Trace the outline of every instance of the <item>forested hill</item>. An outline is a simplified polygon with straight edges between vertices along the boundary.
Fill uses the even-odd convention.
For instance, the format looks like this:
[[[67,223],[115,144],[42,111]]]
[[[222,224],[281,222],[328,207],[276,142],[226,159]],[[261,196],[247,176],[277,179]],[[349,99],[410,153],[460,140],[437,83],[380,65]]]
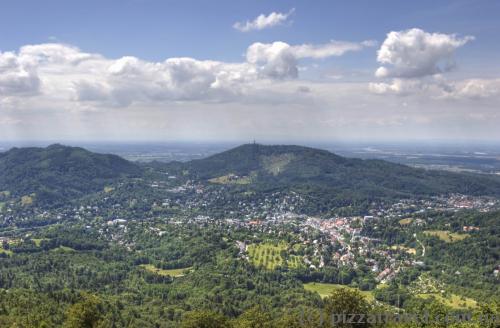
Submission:
[[[247,144],[204,159],[196,160],[180,165],[194,177],[208,180],[227,175],[237,175],[236,184],[249,184],[262,189],[269,189],[287,187],[338,199],[370,199],[381,197],[424,195],[433,195],[451,193],[460,193],[472,195],[500,195],[500,177],[489,175],[462,174],[419,169],[380,160],[366,160],[345,158],[324,150],[298,146],[270,146],[255,144]]]
[[[434,195],[452,193],[461,193],[471,195],[483,195],[500,196],[500,177],[489,175],[462,174],[419,169],[379,160],[366,160],[345,158],[324,150],[298,146],[267,146],[256,144],[247,144],[206,158],[185,163],[171,163],[165,165],[169,170],[190,179],[205,181],[212,184],[226,184],[249,191],[262,192],[281,190],[292,190],[314,198],[325,207],[349,206],[353,203],[370,201],[375,199]],[[100,190],[117,179],[142,176],[144,166],[137,165],[115,155],[99,154],[93,153],[81,148],[53,145],[46,148],[14,148],[4,153],[0,153],[0,192],[7,191],[16,197],[35,195],[36,200],[46,204],[59,204]]]
[[[142,172],[140,167],[116,155],[100,154],[93,153],[81,148],[64,146],[56,144],[45,148],[15,148],[0,154],[0,192],[7,191],[14,196],[28,196],[34,194],[34,199],[47,204],[56,204],[79,197],[100,190],[107,184],[118,178],[125,177],[139,176]]]

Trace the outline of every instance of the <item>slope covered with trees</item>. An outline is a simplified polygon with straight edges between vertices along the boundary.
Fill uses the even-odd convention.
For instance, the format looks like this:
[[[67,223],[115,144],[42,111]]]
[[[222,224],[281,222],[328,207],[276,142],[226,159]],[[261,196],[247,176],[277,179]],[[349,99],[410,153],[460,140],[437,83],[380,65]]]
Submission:
[[[426,196],[453,193],[500,196],[500,178],[493,176],[485,176],[474,174],[463,174],[419,169],[380,160],[366,160],[345,158],[324,150],[298,146],[267,146],[256,144],[247,144],[207,158],[184,163],[169,163],[170,169],[178,171],[194,179],[203,179],[209,181],[230,184],[237,188],[258,191],[292,190],[311,196],[320,202],[327,202],[324,207],[341,206],[350,206],[354,204],[378,199]],[[235,183],[228,183],[228,176]]]
[[[7,191],[14,196],[29,196],[33,194],[35,199],[42,203],[55,204],[70,200],[100,190],[107,184],[119,178],[137,176],[143,171],[138,166],[115,155],[93,153],[81,148],[64,146],[56,144],[45,148],[14,148],[4,153],[0,153],[0,191]]]

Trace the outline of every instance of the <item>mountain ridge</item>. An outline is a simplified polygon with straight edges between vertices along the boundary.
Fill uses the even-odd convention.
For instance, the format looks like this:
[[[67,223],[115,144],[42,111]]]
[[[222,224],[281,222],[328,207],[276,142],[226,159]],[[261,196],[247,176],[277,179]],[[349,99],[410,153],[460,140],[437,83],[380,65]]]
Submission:
[[[246,144],[224,152],[178,165],[194,178],[208,180],[230,174],[246,176],[252,176],[252,185],[257,185],[257,190],[267,190],[285,188],[317,194],[326,193],[329,197],[342,199],[341,204],[346,204],[349,199],[372,199],[390,197],[428,196],[451,193],[460,193],[474,195],[500,195],[500,181],[498,177],[473,174],[455,173],[414,168],[405,165],[374,159],[345,158],[325,150],[293,145],[272,145]]]
[[[142,168],[116,155],[94,153],[79,147],[72,147],[54,144],[44,148],[37,147],[13,148],[0,154],[0,191],[8,190],[14,196],[23,196],[35,194],[37,200],[50,204],[57,204],[100,190],[107,184],[119,178],[137,176],[142,173]]]
[[[426,170],[374,159],[346,158],[325,150],[295,145],[263,145],[254,143],[242,145],[208,157],[187,162],[172,162],[164,164],[153,164],[149,166],[159,165],[184,178],[204,181],[210,185],[219,184],[228,184],[230,188],[258,192],[293,191],[310,196],[325,208],[349,206],[355,203],[386,199],[427,196],[455,193],[475,195],[500,196],[500,177]],[[0,191],[8,190],[18,197],[35,193],[37,199],[46,203],[59,204],[101,190],[107,184],[115,182],[119,179],[142,176],[146,165],[138,165],[115,155],[93,153],[82,148],[56,144],[43,148],[32,147],[24,148],[15,148],[0,154]]]

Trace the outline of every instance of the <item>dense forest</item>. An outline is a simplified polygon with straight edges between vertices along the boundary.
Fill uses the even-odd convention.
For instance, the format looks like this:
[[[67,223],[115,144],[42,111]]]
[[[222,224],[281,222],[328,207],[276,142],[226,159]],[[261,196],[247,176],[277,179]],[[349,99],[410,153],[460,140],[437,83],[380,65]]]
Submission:
[[[48,205],[60,205],[66,202],[77,199],[87,194],[101,190],[104,186],[121,177],[128,177],[139,176],[143,173],[140,167],[115,155],[107,155],[92,153],[82,148],[64,146],[56,144],[45,148],[14,148],[4,153],[0,153],[0,186],[2,191],[7,190],[15,196],[28,196],[36,193],[38,203]]]
[[[13,253],[1,260],[0,279],[0,322],[3,326],[38,327],[53,327],[61,325],[68,327],[178,327],[329,327],[328,322],[320,323],[325,313],[393,313],[398,300],[402,313],[423,313],[424,309],[437,313],[449,313],[454,311],[435,300],[415,298],[406,289],[420,272],[405,272],[406,282],[395,281],[374,295],[383,302],[368,300],[355,290],[340,288],[325,298],[303,288],[303,283],[311,281],[325,282],[338,280],[337,275],[345,275],[343,283],[358,285],[369,277],[361,271],[338,271],[329,267],[317,273],[302,269],[292,270],[281,266],[271,271],[248,263],[238,256],[238,249],[229,241],[249,234],[243,230],[228,232],[225,226],[202,227],[191,225],[173,228],[160,237],[137,225],[130,225],[126,237],[134,241],[134,250],[109,245],[102,237],[90,235],[85,227],[57,225],[35,238],[27,238],[17,245],[9,248]],[[492,297],[498,295],[490,295],[490,300],[474,310],[475,315],[498,310]],[[162,274],[162,269],[187,268],[181,275]],[[446,252],[440,259],[432,255],[431,262],[449,257]],[[150,267],[159,268],[159,271],[149,271]],[[258,238],[270,238],[262,233]],[[447,262],[454,263],[451,257]]]

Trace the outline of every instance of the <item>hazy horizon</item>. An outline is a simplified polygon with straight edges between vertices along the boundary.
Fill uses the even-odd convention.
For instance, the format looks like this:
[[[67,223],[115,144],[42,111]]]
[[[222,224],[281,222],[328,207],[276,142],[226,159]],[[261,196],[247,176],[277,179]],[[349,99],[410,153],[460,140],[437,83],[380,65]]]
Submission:
[[[479,146],[491,147],[500,146],[500,140],[470,140],[466,139],[460,140],[455,139],[451,140],[445,139],[383,140],[295,140],[291,139],[265,140],[254,139],[242,140],[152,140],[83,140],[61,139],[47,139],[45,140],[0,140],[0,146],[12,145],[14,147],[47,146],[57,144],[68,146],[103,145],[167,145],[232,145],[236,146],[255,143],[262,145],[288,145],[311,146],[333,145],[346,146],[411,146],[434,147],[447,147],[458,148],[466,146],[474,147]]]

